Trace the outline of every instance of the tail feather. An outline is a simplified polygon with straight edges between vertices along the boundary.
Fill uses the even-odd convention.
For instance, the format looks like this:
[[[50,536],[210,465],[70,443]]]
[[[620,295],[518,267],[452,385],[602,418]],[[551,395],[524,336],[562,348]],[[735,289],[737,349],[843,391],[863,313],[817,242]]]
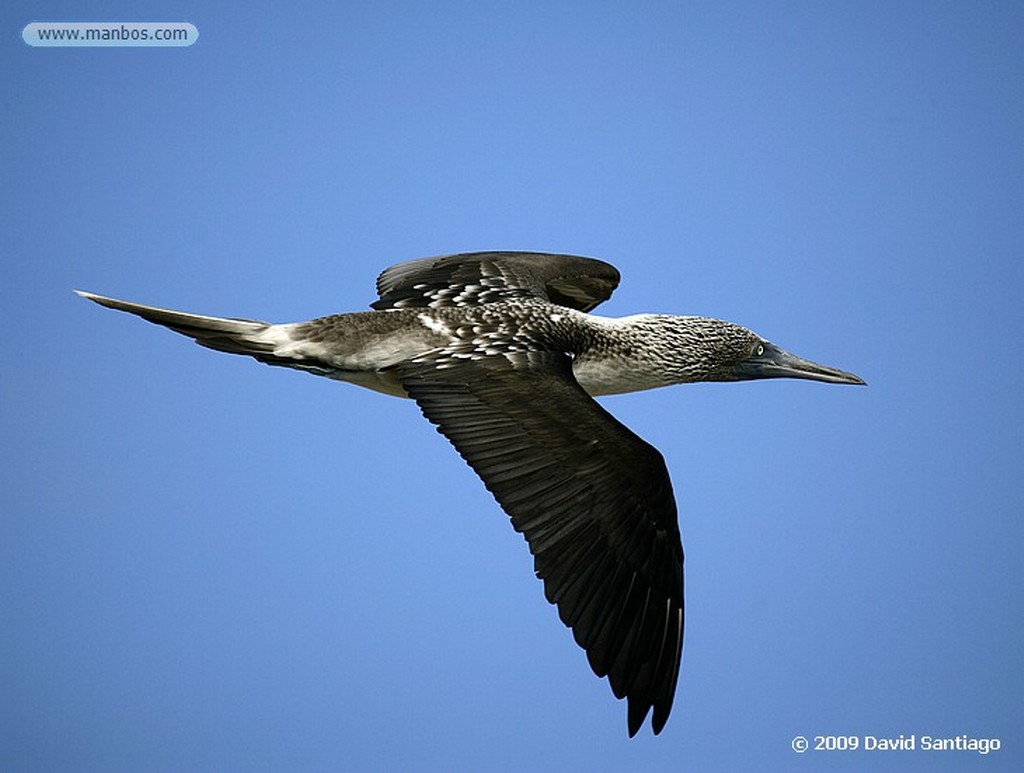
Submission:
[[[84,291],[74,290],[78,295],[105,307],[130,313],[189,337],[204,347],[228,353],[249,355],[269,364],[284,365],[294,365],[292,359],[276,356],[274,352],[280,341],[278,336],[265,334],[274,326],[258,320],[224,318],[180,312],[106,297]]]

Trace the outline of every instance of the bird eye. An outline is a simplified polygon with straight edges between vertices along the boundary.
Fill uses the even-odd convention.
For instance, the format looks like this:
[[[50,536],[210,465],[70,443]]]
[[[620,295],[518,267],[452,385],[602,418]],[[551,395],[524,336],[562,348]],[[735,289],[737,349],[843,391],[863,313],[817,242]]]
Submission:
[[[765,351],[765,346],[761,343],[757,343],[754,347],[753,354],[756,356],[762,356]]]

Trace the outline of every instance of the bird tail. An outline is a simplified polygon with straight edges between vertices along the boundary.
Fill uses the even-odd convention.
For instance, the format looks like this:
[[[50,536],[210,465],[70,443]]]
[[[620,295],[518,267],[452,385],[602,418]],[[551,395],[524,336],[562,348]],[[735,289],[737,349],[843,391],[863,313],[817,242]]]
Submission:
[[[74,290],[78,295],[106,307],[130,313],[189,337],[204,347],[223,352],[248,355],[270,364],[293,364],[286,358],[276,357],[274,353],[281,338],[273,334],[273,328],[279,327],[257,320],[225,318],[201,315],[169,310],[106,297],[84,291]]]

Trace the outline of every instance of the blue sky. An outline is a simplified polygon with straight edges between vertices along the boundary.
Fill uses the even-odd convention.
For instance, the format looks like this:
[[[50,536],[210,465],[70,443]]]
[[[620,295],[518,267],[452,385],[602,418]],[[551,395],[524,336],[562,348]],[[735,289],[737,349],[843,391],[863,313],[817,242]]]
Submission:
[[[1021,769],[1024,613],[1020,300],[1024,276],[1024,7],[1017,3],[308,3],[301,8],[261,2],[219,11],[200,3],[11,3],[0,8],[2,316],[6,354],[0,389],[0,768],[7,770],[462,770]],[[411,257],[480,249],[552,250],[601,257],[619,266],[624,282],[601,313],[673,312],[721,317],[747,326],[791,352],[860,374],[867,389],[788,381],[688,386],[604,399],[604,406],[664,453],[677,491],[686,556],[687,629],[677,701],[664,733],[626,739],[625,708],[595,676],[543,595],[524,542],[472,473],[411,403],[200,349],[182,338],[76,298],[72,287],[202,313],[287,321],[367,307],[380,269]],[[28,21],[190,21],[201,37],[189,48],[29,48],[20,37]],[[791,752],[795,735],[999,737],[1000,752]]]

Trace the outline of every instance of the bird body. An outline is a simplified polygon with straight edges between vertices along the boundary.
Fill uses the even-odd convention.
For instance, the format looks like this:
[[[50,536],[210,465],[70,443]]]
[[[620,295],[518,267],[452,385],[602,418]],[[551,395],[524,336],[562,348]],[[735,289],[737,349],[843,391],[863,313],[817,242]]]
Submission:
[[[794,357],[741,326],[709,318],[643,314],[614,319],[588,313],[616,288],[620,275],[611,265],[593,259],[542,253],[488,252],[419,259],[391,267],[380,275],[373,310],[284,324],[196,315],[79,293],[102,305],[131,313],[191,337],[203,346],[413,399],[479,475],[528,542],[547,596],[586,654],[595,673],[608,677],[615,696],[628,698],[628,730],[632,737],[653,708],[652,729],[659,734],[671,710],[680,664],[683,628],[683,555],[671,482],[661,454],[613,418],[592,397],[689,382],[781,377],[805,378],[833,383],[864,384],[857,376]]]

